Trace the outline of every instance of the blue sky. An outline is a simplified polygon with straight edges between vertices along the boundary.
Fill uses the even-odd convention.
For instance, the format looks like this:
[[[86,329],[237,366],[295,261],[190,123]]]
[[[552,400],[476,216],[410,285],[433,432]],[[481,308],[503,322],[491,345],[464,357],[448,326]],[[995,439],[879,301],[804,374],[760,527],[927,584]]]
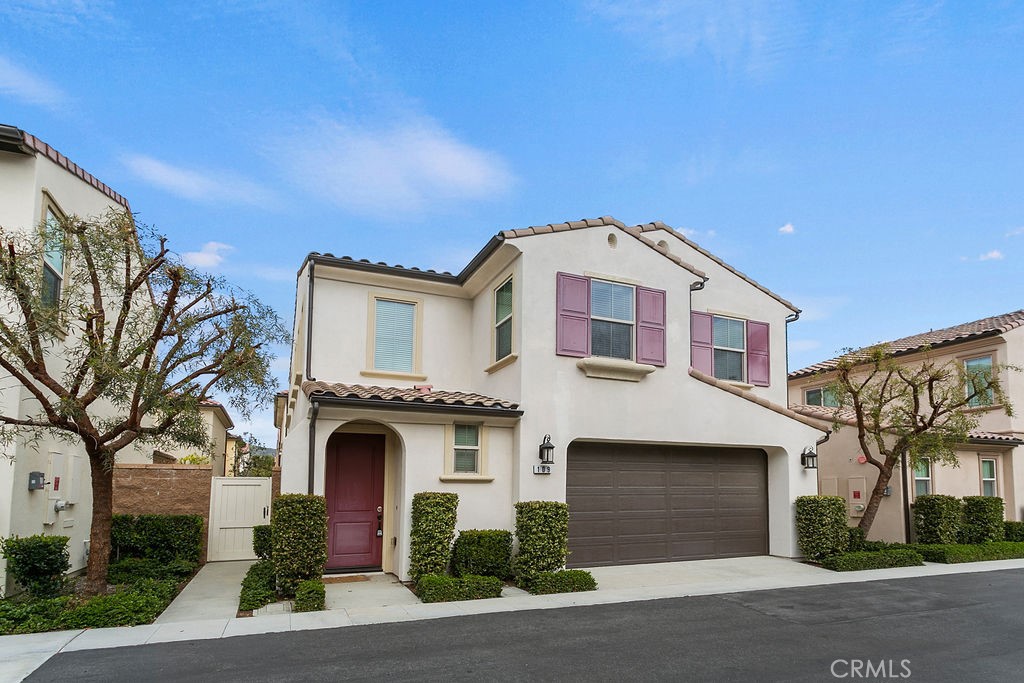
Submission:
[[[249,287],[291,320],[296,270],[309,250],[456,272],[497,230],[610,214],[630,224],[661,219],[805,310],[789,331],[791,369],[833,356],[839,350],[1024,307],[1024,58],[1024,6],[1017,3],[654,2],[595,0],[555,2],[149,2],[8,0],[0,5],[0,120],[38,135],[129,198],[140,219],[161,229],[185,258]],[[250,425],[268,441],[273,435],[266,412]]]

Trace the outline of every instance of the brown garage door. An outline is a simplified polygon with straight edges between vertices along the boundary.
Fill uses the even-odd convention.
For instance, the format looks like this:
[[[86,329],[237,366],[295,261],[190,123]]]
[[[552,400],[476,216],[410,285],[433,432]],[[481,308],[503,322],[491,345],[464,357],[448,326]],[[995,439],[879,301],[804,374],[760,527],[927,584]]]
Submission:
[[[767,553],[767,480],[766,455],[762,450],[585,443],[571,443],[567,454],[567,501],[569,505],[569,567],[594,566],[759,555]]]

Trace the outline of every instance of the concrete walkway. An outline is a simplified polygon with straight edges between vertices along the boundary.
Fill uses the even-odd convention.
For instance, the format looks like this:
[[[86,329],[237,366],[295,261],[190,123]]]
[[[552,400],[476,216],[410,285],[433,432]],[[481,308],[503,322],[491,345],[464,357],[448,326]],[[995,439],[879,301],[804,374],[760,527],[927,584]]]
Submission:
[[[771,589],[1013,569],[1024,569],[1024,560],[1008,560],[951,565],[940,564],[867,571],[838,573],[786,559],[771,557],[742,558],[597,568],[591,570],[598,582],[598,591],[533,597],[516,589],[507,589],[500,598],[447,603],[422,604],[403,585],[386,575],[372,575],[368,580],[329,585],[331,610],[308,613],[282,613],[246,618],[233,617],[241,581],[238,568],[217,568],[217,562],[204,579],[202,594],[222,593],[224,610],[229,598],[232,602],[231,616],[172,622],[164,620],[174,603],[153,625],[82,630],[0,637],[0,681],[19,681],[57,652],[312,629],[440,618],[462,615],[556,608]],[[193,600],[187,596],[182,602],[182,612],[193,618],[197,612],[187,607]],[[380,603],[369,599],[375,593]]]
[[[241,583],[253,560],[217,562],[205,564],[196,575],[154,623],[160,624],[234,618],[237,614]]]

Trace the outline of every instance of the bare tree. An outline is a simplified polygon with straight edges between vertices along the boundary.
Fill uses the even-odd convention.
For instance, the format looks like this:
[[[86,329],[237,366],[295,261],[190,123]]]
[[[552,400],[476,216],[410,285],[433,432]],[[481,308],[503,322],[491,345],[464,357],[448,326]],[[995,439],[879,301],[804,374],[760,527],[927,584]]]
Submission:
[[[277,384],[271,376],[272,345],[288,342],[288,333],[274,310],[220,279],[203,275],[176,261],[164,238],[137,224],[129,213],[112,211],[97,219],[65,218],[25,232],[0,229],[0,368],[33,398],[30,407],[15,415],[0,415],[0,439],[40,439],[44,434],[81,443],[88,457],[92,483],[93,511],[85,592],[105,591],[109,557],[112,508],[112,469],[116,454],[132,444],[206,446],[207,440],[198,405],[216,391],[243,415],[271,400]],[[64,254],[63,279],[55,283],[42,276],[44,258],[55,253]]]

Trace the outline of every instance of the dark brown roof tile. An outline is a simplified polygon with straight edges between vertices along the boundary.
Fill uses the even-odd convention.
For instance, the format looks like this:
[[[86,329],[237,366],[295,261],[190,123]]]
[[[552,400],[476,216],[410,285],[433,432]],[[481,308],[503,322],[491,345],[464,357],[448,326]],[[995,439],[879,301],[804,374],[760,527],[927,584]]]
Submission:
[[[334,397],[403,403],[440,404],[447,405],[503,409],[513,411],[518,409],[518,404],[509,401],[469,392],[434,390],[425,392],[415,388],[371,386],[306,380],[300,386],[306,396],[329,395]]]

